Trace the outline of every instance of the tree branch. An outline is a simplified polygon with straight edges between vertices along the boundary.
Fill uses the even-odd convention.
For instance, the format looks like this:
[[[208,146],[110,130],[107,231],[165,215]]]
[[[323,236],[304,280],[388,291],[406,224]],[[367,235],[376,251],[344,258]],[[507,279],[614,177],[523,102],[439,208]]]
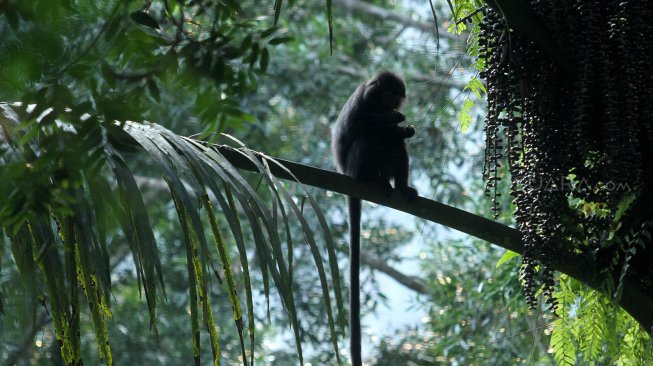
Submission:
[[[441,203],[420,197],[411,202],[406,201],[396,191],[388,198],[378,186],[354,180],[348,176],[285,160],[268,157],[259,153],[255,154],[261,159],[272,159],[281,165],[269,164],[271,173],[280,178],[294,181],[355,197],[389,207],[454,229],[518,253],[523,254],[523,246],[520,233],[515,229],[490,220]],[[604,275],[600,274],[591,258],[586,256],[557,254],[547,261],[553,269],[571,276],[593,288],[603,292]],[[623,289],[620,305],[628,312],[651,334],[653,326],[653,294],[647,293],[631,276],[627,276],[623,284]],[[213,145],[233,166],[241,169],[258,172],[256,165],[242,154],[230,146]]]
[[[353,180],[351,177],[282,159],[273,158],[257,152],[252,152],[261,160],[271,160],[277,162],[267,164],[272,174],[280,178],[340,193],[389,207],[448,227],[473,236],[523,255],[524,248],[520,234],[516,229],[444,204],[418,196],[414,201],[408,202],[395,190],[388,198],[383,189],[373,184]],[[554,270],[564,273],[603,293],[606,273],[601,273],[594,259],[587,255],[576,255],[569,253],[557,253],[545,261]],[[623,290],[619,303],[650,335],[653,330],[653,294],[649,293],[632,275],[627,275],[623,282]],[[231,146],[221,145],[211,145],[218,151],[236,168],[258,172],[257,166],[247,156]]]
[[[333,3],[339,5],[343,8],[379,18],[385,20],[392,20],[397,22],[420,30],[426,32],[435,32],[435,25],[432,23],[419,21],[407,16],[366,2],[355,0],[333,0]],[[438,33],[440,37],[456,41],[464,41],[464,38],[455,35],[448,32],[445,28],[438,26]]]
[[[412,82],[417,83],[428,83],[432,85],[436,90],[447,88],[454,88],[462,90],[467,86],[467,83],[453,80],[445,75],[433,75],[435,76],[427,75],[410,75],[406,77]]]
[[[431,289],[424,280],[416,276],[406,275],[376,256],[365,252],[361,252],[361,262],[376,270],[377,270],[387,275],[399,283],[412,290],[420,294],[431,295],[432,291]]]
[[[47,313],[46,311],[40,311],[37,317],[31,327],[25,331],[20,339],[16,340],[15,349],[9,353],[2,365],[10,366],[17,365],[19,360],[23,359],[28,352],[32,350],[34,337],[45,325],[52,321],[51,317]],[[55,344],[58,341],[54,340]]]
[[[462,90],[467,86],[466,82],[454,80],[448,75],[444,74],[431,75],[419,74],[408,74],[403,76],[405,76],[406,80],[412,83],[429,83],[433,89],[439,90],[447,88],[453,88]],[[334,67],[339,74],[344,74],[352,77],[353,78],[359,78],[363,69],[358,67],[346,66],[342,64]],[[345,61],[349,62],[352,61],[348,59]]]

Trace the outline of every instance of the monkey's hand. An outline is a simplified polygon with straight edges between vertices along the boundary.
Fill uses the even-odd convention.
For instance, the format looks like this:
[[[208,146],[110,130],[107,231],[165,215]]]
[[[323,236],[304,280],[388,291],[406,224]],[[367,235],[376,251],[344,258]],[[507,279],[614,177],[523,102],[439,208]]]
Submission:
[[[396,123],[397,124],[402,122],[406,119],[405,115],[400,112],[393,110],[394,111],[390,112],[392,114],[391,119],[392,123]]]
[[[404,127],[403,127],[401,131],[401,134],[403,138],[408,138],[414,136],[416,131],[413,125],[409,125]]]

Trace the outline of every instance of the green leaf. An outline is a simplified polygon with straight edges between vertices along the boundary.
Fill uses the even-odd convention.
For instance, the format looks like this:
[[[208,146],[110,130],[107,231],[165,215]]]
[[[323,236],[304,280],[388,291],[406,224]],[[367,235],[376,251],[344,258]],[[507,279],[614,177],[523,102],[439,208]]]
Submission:
[[[269,52],[267,48],[263,48],[259,62],[260,67],[262,72],[266,72],[269,64],[269,60],[270,58]]]
[[[461,131],[465,132],[469,130],[472,122],[472,118],[470,113],[472,108],[474,104],[472,100],[468,98],[464,101],[463,106],[458,116],[458,120],[461,126]]]
[[[624,214],[634,201],[636,197],[634,194],[626,194],[619,202],[617,206],[617,210],[616,210],[614,215],[613,222],[616,223],[620,222]]]
[[[146,27],[154,29],[160,29],[160,27],[157,21],[151,16],[146,12],[142,11],[137,11],[130,14],[130,18],[135,22]]]
[[[290,36],[279,36],[281,37],[272,38],[269,42],[270,45],[276,45],[289,42],[290,41],[294,39],[294,37]]]
[[[273,274],[273,278],[282,297],[284,304],[288,311],[295,335],[297,349],[300,361],[303,365],[303,355],[299,332],[300,328],[294,301],[290,278],[287,267],[283,261],[283,256],[278,236],[277,235],[275,220],[268,216],[267,211],[263,206],[264,210],[260,212],[267,218],[265,221],[268,233],[272,241],[272,245],[273,257],[277,264],[279,273],[277,279]],[[248,158],[258,167],[278,202],[283,202],[278,193],[280,189],[283,193],[283,187],[275,185],[274,179],[272,175],[249,150],[238,150],[236,151]],[[286,196],[286,200],[292,201],[292,197]],[[292,205],[295,202],[287,202]],[[312,235],[312,233],[304,233],[308,235]],[[307,228],[303,226],[304,231]],[[239,143],[240,141],[233,139]]]
[[[80,281],[77,271],[78,264],[76,256],[76,249],[74,220],[70,216],[58,221],[60,226],[59,234],[63,242],[64,254],[64,263],[66,278],[69,286],[71,317],[70,321],[71,349],[71,360],[74,361],[73,364],[81,364],[80,316],[79,291],[79,285]]]
[[[227,6],[232,10],[238,13],[240,13],[242,12],[242,8],[240,5],[239,1],[233,0],[224,0]]]
[[[258,253],[263,260],[259,261],[264,282],[265,294],[269,307],[269,289],[266,283],[269,270],[278,289],[284,305],[291,315],[291,319],[296,319],[291,290],[288,285],[289,281],[285,272],[283,263],[277,261],[278,266],[267,265],[273,262],[274,258],[268,244],[272,243],[273,248],[278,247],[279,238],[277,233],[270,229],[275,226],[270,223],[270,217],[264,204],[260,199],[257,194],[228,161],[218,153],[190,139],[181,140],[175,135],[159,127],[170,141],[174,143],[176,147],[182,151],[193,165],[198,159],[209,165],[236,194],[241,206],[249,221]],[[253,319],[250,323],[252,345],[253,343]],[[268,240],[265,239],[263,227],[267,228]],[[251,307],[251,294],[248,294],[248,307]],[[239,246],[242,258],[245,250]],[[201,164],[196,167],[202,169]]]
[[[154,99],[158,102],[160,102],[160,94],[158,86],[155,80],[151,78],[147,79],[147,84],[148,90],[153,99]]]
[[[166,138],[182,151],[196,177],[210,188],[220,206],[221,210],[227,221],[237,245],[240,256],[246,293],[251,350],[250,354],[253,362],[255,333],[253,299],[247,253],[241,228],[238,218],[238,212],[235,206],[230,185],[236,185],[236,195],[241,203],[243,210],[251,220],[250,224],[254,233],[255,242],[259,248],[265,246],[265,242],[259,222],[248,205],[250,199],[242,195],[239,183],[234,183],[232,179],[222,166],[208,156],[207,152],[214,152],[191,140],[187,143],[171,133],[164,131]],[[234,307],[234,317],[242,339],[242,315],[236,299],[229,299],[237,303]],[[216,176],[221,178],[224,185],[224,190],[219,187],[215,180]],[[261,263],[262,275],[267,277],[267,271],[265,263]],[[234,294],[233,288],[230,292],[230,297]],[[227,200],[223,196],[223,190],[226,194]],[[223,163],[227,161],[217,159]],[[216,236],[217,241],[221,237]],[[210,205],[206,204],[207,210]]]
[[[55,273],[59,274],[63,273],[63,268],[57,248],[59,243],[52,229],[51,219],[49,215],[40,215],[28,222],[21,231],[26,244],[31,246],[33,251],[39,254],[35,259],[46,286],[53,321],[57,338],[62,340],[61,356],[68,362],[72,361],[74,345],[70,333],[68,318],[70,318],[68,293],[65,286],[63,276],[54,276],[48,275]],[[99,321],[94,323],[98,338],[104,338],[101,333],[103,319],[99,310],[97,312],[92,311],[93,319]],[[90,305],[95,304],[96,294],[88,294],[87,298]],[[106,349],[104,344],[100,345],[100,339],[98,339],[99,352],[102,355]],[[92,262],[87,262],[88,267],[81,271],[93,266]]]
[[[97,274],[99,267],[95,264],[99,255],[96,246],[96,240],[92,224],[90,220],[92,216],[87,206],[83,192],[77,190],[76,195],[77,203],[74,218],[75,222],[76,254],[79,264],[80,281],[91,310],[91,317],[93,322],[100,358],[106,358],[106,365],[112,365],[112,356],[108,336],[106,320],[111,315],[105,295],[105,284]]]
[[[274,159],[268,159],[269,162],[286,171],[297,182],[304,192],[313,210],[316,215],[323,232],[329,259],[329,263],[336,301],[336,304],[338,312],[338,321],[342,331],[344,332],[345,323],[344,308],[340,283],[340,274],[338,266],[338,260],[336,254],[336,250],[329,226],[315,199],[291,172],[285,167]]]
[[[248,310],[248,320],[250,339],[250,353],[252,365],[254,365],[255,326],[253,306],[253,296],[251,286],[251,282],[249,274],[249,269],[246,249],[242,240],[242,233],[238,219],[235,203],[229,187],[225,185],[225,189],[224,189],[229,205],[229,210],[223,210],[225,217],[227,212],[232,212],[235,217],[237,227],[237,231],[231,230],[235,237],[240,235],[240,242],[236,240],[239,251],[241,263],[242,263],[244,284],[246,289],[246,298]]]
[[[232,307],[241,345],[241,349],[245,366],[247,361],[243,337],[242,312],[232,269],[227,250],[222,238],[215,215],[212,203],[209,199],[208,194],[205,193],[202,197],[204,205],[206,209],[209,218],[209,222],[213,233],[215,245],[218,252],[226,280],[229,297]]]
[[[561,318],[554,322],[555,326],[551,336],[550,345],[553,350],[554,358],[558,366],[572,366],[576,364],[576,347],[570,327],[566,319]]]
[[[223,48],[222,53],[223,51],[223,56],[227,59],[234,59],[242,56],[244,52],[245,51],[237,47],[232,46],[228,46]]]
[[[516,257],[520,256],[520,254],[509,250],[506,250],[502,256],[497,262],[495,268],[498,268],[505,263]]]
[[[326,0],[327,13],[327,17],[329,32],[329,37],[330,53],[333,54],[333,23],[334,23],[333,19],[332,0]]]
[[[243,150],[236,150],[251,160],[261,172],[268,185],[281,204],[282,201],[279,192],[291,208],[301,225],[306,239],[312,252],[314,261],[316,265],[323,292],[323,300],[325,304],[328,321],[336,359],[340,364],[339,348],[337,344],[337,337],[329,293],[329,288],[326,279],[326,274],[323,265],[321,256],[312,230],[305,219],[303,214],[296,204],[295,201],[282,184],[277,183],[268,166],[268,162],[280,165],[272,159],[265,159],[262,161],[257,157],[238,140],[230,136],[225,135],[235,141],[243,147]],[[329,257],[334,260],[330,262],[336,266],[335,272],[331,276],[337,276],[338,274],[335,252],[332,252]],[[295,326],[298,348],[298,352],[302,360],[298,330]],[[310,203],[314,204],[313,208],[318,211],[317,203],[314,200]],[[327,224],[323,217],[320,223],[324,228]],[[330,246],[334,249],[335,246],[329,235]],[[340,290],[338,282],[338,291]],[[338,317],[341,321],[344,319]],[[282,256],[278,252],[277,255]],[[342,306],[342,302],[338,305]],[[326,231],[329,231],[327,226]]]
[[[276,27],[278,26],[273,26],[261,32],[260,37],[262,38],[266,38],[271,35],[280,28]]]
[[[171,192],[180,221],[187,255],[187,266],[189,285],[190,312],[191,320],[191,331],[193,339],[193,355],[195,366],[200,366],[200,334],[199,319],[198,296],[197,290],[199,286],[199,282],[194,263],[195,261],[193,253],[193,240],[190,233],[191,230],[188,223],[187,216],[181,202],[174,192]]]
[[[157,302],[156,281],[157,277],[165,296],[161,265],[153,233],[146,208],[134,177],[129,170],[123,157],[115,150],[107,144],[105,151],[108,163],[116,178],[118,191],[120,199],[118,203],[113,200],[106,200],[116,216],[127,239],[134,260],[140,292],[142,286],[145,294],[150,317],[150,324],[155,337],[159,335],[156,324],[156,306]],[[104,192],[110,191],[110,187],[104,186]],[[102,189],[102,186],[97,186],[97,189]],[[96,186],[91,185],[91,190]]]
[[[274,26],[276,26],[278,22],[279,16],[280,18],[280,13],[282,4],[282,0],[275,0],[274,7],[274,13],[275,11],[274,18]]]
[[[240,48],[243,52],[244,52],[249,49],[252,44],[253,36],[250,34],[246,36],[241,43]]]
[[[254,43],[251,48],[250,54],[242,61],[247,62],[251,63],[250,64],[250,68],[253,68],[254,65],[258,60],[260,49],[259,43]]]

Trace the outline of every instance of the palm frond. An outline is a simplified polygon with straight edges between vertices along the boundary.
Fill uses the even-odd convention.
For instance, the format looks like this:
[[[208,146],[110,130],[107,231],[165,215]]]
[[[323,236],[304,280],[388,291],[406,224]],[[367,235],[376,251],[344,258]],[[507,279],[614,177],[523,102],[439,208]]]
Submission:
[[[4,219],[11,214],[24,218],[19,225],[8,226],[2,220],[2,227],[12,243],[11,250],[24,283],[34,292],[42,282],[47,290],[47,298],[65,363],[71,365],[80,363],[80,292],[84,294],[90,309],[100,355],[108,365],[113,364],[107,330],[107,319],[112,316],[109,310],[110,266],[106,237],[112,229],[108,222],[116,222],[131,250],[139,289],[145,294],[153,335],[157,336],[157,307],[160,291],[165,295],[163,270],[159,254],[161,243],[157,243],[145,200],[135,178],[124,148],[138,146],[161,170],[177,214],[186,250],[194,363],[200,365],[200,325],[207,328],[214,364],[218,364],[221,356],[218,328],[211,308],[211,273],[215,274],[225,288],[239,335],[243,364],[248,364],[244,333],[249,333],[249,356],[253,366],[255,337],[254,306],[249,257],[255,252],[264,285],[269,314],[271,280],[292,325],[299,357],[302,364],[301,326],[292,289],[293,241],[289,221],[298,220],[314,259],[321,285],[334,349],[339,360],[335,323],[331,300],[335,296],[338,324],[343,327],[343,304],[335,249],[328,226],[313,197],[304,190],[313,210],[318,216],[326,246],[321,246],[293,196],[270,171],[269,165],[274,159],[263,159],[242,146],[238,151],[256,165],[263,183],[271,192],[271,200],[263,199],[257,191],[219,151],[209,144],[177,135],[158,125],[129,122],[118,124],[100,123],[102,138],[87,150],[77,152],[93,162],[74,167],[82,171],[77,180],[62,183],[53,175],[45,184],[68,187],[65,202],[53,198],[43,203],[43,210],[13,198],[0,207]],[[6,132],[3,145],[13,152],[1,156],[0,169],[11,163],[24,163],[32,153],[31,163],[50,163],[34,146],[44,137],[74,141],[85,137],[80,131],[81,123],[65,113],[56,113],[47,128],[30,122],[34,119],[24,108],[2,106],[13,113],[4,113],[2,129],[23,139],[24,144],[9,145]],[[239,275],[233,271],[228,242],[234,242],[242,270]],[[3,181],[3,189],[18,193],[22,188],[19,179]],[[244,284],[245,311],[236,284],[238,275]],[[321,248],[326,248],[331,276],[325,271]],[[39,130],[35,135],[25,139],[24,126]],[[206,227],[213,237],[213,246],[209,245],[205,233]],[[219,260],[225,282],[215,268]],[[221,231],[226,227],[230,233],[227,238]],[[330,293],[329,282],[334,285],[335,293]],[[244,318],[247,313],[247,328]]]

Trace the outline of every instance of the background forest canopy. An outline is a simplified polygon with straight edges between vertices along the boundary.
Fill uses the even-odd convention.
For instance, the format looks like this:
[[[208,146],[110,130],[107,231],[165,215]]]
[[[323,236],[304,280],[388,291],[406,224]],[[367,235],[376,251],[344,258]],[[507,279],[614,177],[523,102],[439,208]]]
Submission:
[[[68,2],[0,0],[0,302],[0,365],[160,364],[297,365],[347,364],[347,221],[342,192],[352,192],[378,204],[364,205],[362,239],[363,358],[368,365],[575,365],[598,364],[641,365],[653,363],[653,273],[650,267],[653,177],[652,74],[645,67],[653,56],[652,7],[637,1],[362,1],[135,1]],[[413,204],[378,195],[369,187],[307,166],[333,170],[329,147],[332,123],[356,85],[384,69],[400,72],[408,84],[408,101],[402,111],[418,133],[407,141],[411,160],[411,180],[423,198]],[[433,223],[464,217],[452,226],[515,251],[504,250]],[[280,157],[300,164],[280,163],[270,157]]]

